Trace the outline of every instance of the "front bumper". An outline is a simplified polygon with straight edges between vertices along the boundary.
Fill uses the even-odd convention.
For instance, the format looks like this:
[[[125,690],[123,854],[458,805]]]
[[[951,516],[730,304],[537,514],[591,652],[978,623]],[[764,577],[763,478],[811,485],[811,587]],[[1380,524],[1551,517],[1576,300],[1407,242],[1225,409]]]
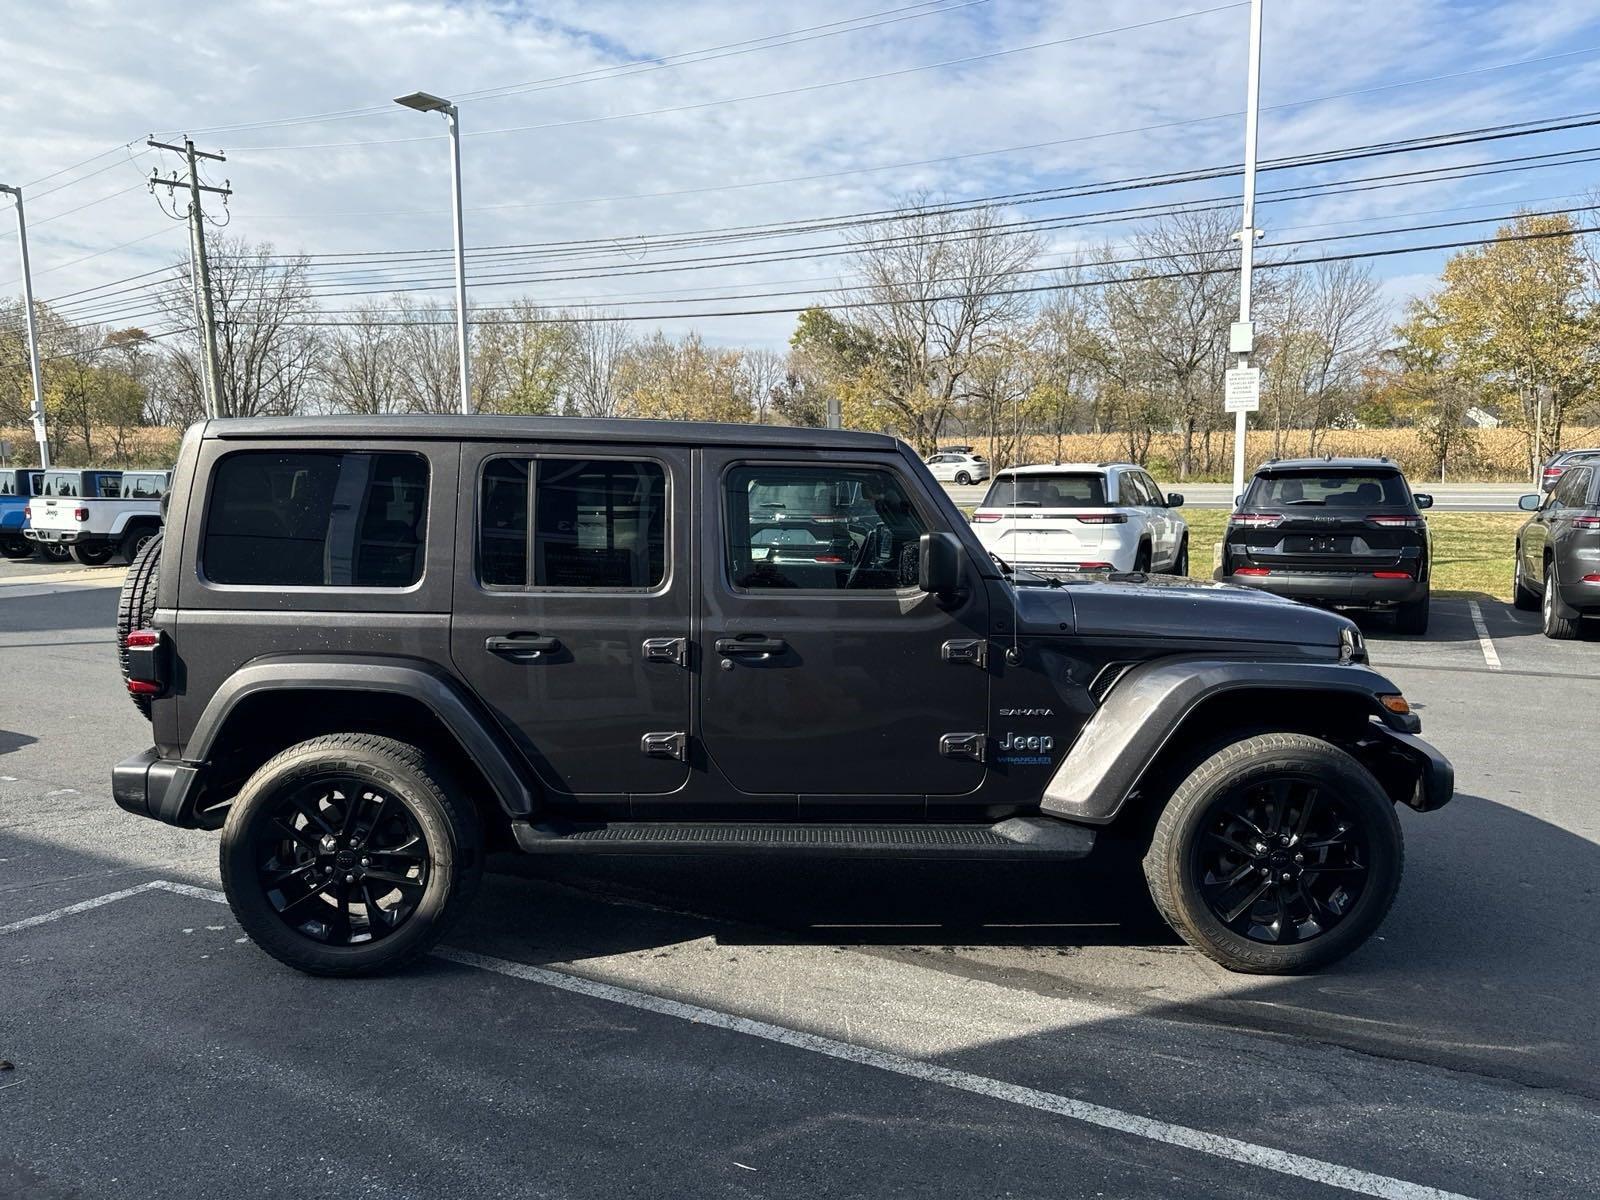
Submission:
[[[1449,761],[1432,746],[1414,733],[1401,731],[1389,725],[1373,722],[1357,749],[1360,757],[1383,784],[1389,795],[1419,812],[1430,812],[1442,807],[1452,799],[1454,790],[1454,770]]]
[[[1288,598],[1335,606],[1372,607],[1395,605],[1417,600],[1428,594],[1427,580],[1374,578],[1371,574],[1352,573],[1277,572],[1264,576],[1219,573],[1214,577],[1219,581],[1257,589]]]
[[[112,790],[116,803],[127,812],[187,828],[196,828],[200,824],[195,815],[195,806],[200,790],[200,771],[196,765],[179,760],[162,758],[156,749],[150,748],[117,764],[113,769]]]

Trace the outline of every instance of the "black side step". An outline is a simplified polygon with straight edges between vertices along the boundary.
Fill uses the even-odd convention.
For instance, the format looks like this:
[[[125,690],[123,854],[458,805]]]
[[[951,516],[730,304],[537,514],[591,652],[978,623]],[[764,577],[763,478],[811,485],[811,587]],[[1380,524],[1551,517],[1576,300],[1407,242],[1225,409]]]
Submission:
[[[1012,818],[993,825],[944,823],[939,824],[720,822],[616,822],[599,825],[513,823],[513,830],[520,849],[530,853],[801,855],[846,857],[958,859],[1029,858],[1075,859],[1087,856],[1096,841],[1094,829],[1050,818]]]

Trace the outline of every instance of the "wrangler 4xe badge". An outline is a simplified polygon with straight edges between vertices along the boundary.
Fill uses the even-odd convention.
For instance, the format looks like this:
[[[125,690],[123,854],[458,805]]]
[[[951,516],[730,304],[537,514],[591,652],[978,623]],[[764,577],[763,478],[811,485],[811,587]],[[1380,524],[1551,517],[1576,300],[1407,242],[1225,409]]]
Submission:
[[[1047,765],[1052,761],[1051,756],[1054,746],[1054,738],[1049,735],[1007,733],[998,745],[1000,763],[1011,765]]]

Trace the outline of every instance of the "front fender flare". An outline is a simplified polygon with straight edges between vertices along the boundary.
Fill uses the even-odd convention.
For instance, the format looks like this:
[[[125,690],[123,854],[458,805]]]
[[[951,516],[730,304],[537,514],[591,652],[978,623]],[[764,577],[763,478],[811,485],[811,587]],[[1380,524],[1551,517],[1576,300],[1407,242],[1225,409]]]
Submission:
[[[1158,660],[1131,668],[1119,680],[1074,741],[1045,790],[1040,809],[1046,814],[1092,824],[1107,824],[1116,818],[1148,768],[1187,718],[1202,702],[1233,689],[1276,689],[1357,696],[1392,729],[1413,734],[1419,727],[1418,719],[1390,713],[1375,700],[1376,695],[1401,691],[1383,675],[1364,666],[1328,663],[1180,658]]]
[[[211,696],[185,747],[184,760],[204,763],[228,717],[241,702],[252,696],[275,691],[326,691],[373,692],[400,695],[423,704],[438,719],[488,781],[504,811],[515,818],[532,815],[536,799],[522,772],[518,770],[489,726],[488,721],[449,678],[413,660],[332,656],[294,659],[274,658],[253,661],[235,672]]]

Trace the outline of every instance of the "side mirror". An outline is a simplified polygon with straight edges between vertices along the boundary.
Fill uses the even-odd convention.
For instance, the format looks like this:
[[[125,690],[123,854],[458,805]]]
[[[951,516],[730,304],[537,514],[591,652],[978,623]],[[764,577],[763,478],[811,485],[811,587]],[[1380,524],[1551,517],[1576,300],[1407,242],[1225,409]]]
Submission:
[[[1518,508],[1524,511],[1537,511],[1542,505],[1543,497],[1538,494],[1525,494],[1520,497],[1518,501]]]
[[[1236,509],[1243,506],[1244,498],[1243,494],[1239,494],[1234,497],[1233,505]]]
[[[953,534],[946,532],[929,532],[921,535],[919,547],[918,586],[924,592],[943,595],[959,591],[961,579],[960,560],[963,550],[959,539]]]
[[[1434,497],[1430,494],[1415,493],[1413,496],[1414,501],[1418,509],[1428,509],[1432,507],[1434,503]]]
[[[1181,508],[1184,504],[1184,496],[1180,493],[1167,493],[1166,500],[1166,505],[1170,508]]]

